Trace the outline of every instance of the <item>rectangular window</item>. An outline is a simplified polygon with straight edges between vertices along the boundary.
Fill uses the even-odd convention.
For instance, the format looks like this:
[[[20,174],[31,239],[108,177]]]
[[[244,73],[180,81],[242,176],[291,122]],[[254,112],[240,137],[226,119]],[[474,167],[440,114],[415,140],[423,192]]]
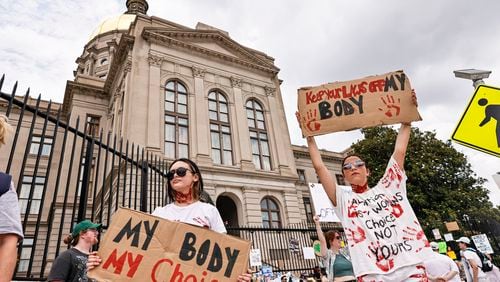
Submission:
[[[33,176],[23,176],[21,189],[19,194],[19,198],[20,210],[23,215],[27,213],[28,204],[30,201],[30,195],[31,193],[31,204],[29,214],[38,214],[40,210],[40,205],[42,197],[43,191],[43,187],[45,183],[45,177],[35,177],[35,180],[32,191],[32,186]]]
[[[310,198],[308,197],[304,197],[303,199],[305,210],[307,222],[313,222],[313,212]]]
[[[29,265],[30,258],[33,256],[31,255],[33,243],[33,238],[29,238],[25,237],[22,242],[22,247],[19,261],[18,272],[27,272]]]
[[[41,144],[42,140],[42,136],[32,136],[32,140],[29,153],[31,154],[38,155],[39,150],[41,145],[42,147],[40,154],[42,156],[49,156],[52,148],[53,140],[51,137],[45,137],[43,141],[43,145]]]
[[[100,120],[101,117],[99,116],[87,114],[86,121],[86,134],[92,136],[98,136],[99,132]]]
[[[301,169],[297,169],[297,173],[299,178],[299,183],[306,183],[305,170]]]
[[[346,183],[343,175],[341,174],[336,174],[335,177],[336,175],[336,180],[338,185],[346,185]]]

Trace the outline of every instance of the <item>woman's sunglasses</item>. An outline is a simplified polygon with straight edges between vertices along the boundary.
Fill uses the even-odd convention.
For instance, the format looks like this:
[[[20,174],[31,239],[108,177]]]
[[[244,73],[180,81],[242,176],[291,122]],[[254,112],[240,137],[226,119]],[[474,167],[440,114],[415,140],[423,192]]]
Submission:
[[[192,172],[191,170],[183,167],[181,167],[179,168],[170,170],[167,174],[166,176],[169,181],[173,179],[176,173],[179,177],[184,177],[188,171]]]
[[[346,163],[343,165],[343,169],[346,170],[350,170],[354,168],[359,168],[365,165],[365,163],[361,160],[357,160],[355,161],[353,162],[355,163]]]

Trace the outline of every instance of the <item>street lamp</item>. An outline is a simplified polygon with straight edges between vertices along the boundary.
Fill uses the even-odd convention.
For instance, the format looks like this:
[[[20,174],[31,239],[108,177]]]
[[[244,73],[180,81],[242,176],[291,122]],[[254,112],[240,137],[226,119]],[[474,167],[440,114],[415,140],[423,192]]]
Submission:
[[[471,80],[473,81],[473,87],[476,88],[480,85],[484,84],[483,78],[488,78],[491,73],[491,71],[484,70],[470,69],[464,69],[462,70],[458,70],[454,71],[455,77]]]

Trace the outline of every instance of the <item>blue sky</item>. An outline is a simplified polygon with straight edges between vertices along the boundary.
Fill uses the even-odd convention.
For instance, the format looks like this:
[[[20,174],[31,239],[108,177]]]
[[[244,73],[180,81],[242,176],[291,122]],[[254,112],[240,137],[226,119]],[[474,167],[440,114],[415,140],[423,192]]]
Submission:
[[[276,64],[281,70],[279,76],[283,81],[281,87],[292,143],[300,145],[305,144],[295,120],[296,90],[304,85],[318,85],[326,82],[347,80],[402,69],[407,73],[419,99],[419,109],[424,121],[413,124],[423,130],[435,131],[441,140],[449,139],[474,90],[470,81],[454,78],[453,70],[468,68],[484,69],[494,71],[486,83],[495,86],[500,86],[500,58],[498,51],[500,44],[500,17],[496,14],[500,9],[500,2],[493,0],[468,1],[464,0],[416,1],[383,0],[377,1],[361,0],[351,1],[329,0],[302,1],[296,0],[254,1],[186,0],[150,0],[148,14],[157,16],[193,28],[199,21],[227,31],[233,39],[246,46],[262,51],[275,58]],[[24,91],[30,86],[32,95],[42,94],[43,98],[62,102],[66,81],[72,79],[78,57],[94,28],[105,19],[125,12],[125,0],[58,0],[20,1],[0,0],[0,73],[6,73],[6,89],[12,87],[15,80],[19,80],[19,90]],[[456,144],[456,149],[466,154],[477,175],[489,180],[490,198],[495,204],[500,205],[500,192],[490,176],[500,171],[500,159]],[[343,150],[361,137],[359,131],[331,134],[317,138],[319,147],[335,151]]]

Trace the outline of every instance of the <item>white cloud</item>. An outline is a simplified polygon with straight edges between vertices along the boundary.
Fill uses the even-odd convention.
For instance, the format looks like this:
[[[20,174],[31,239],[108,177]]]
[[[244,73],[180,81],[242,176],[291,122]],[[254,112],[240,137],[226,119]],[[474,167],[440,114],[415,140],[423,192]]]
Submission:
[[[275,58],[277,66],[281,68],[279,76],[284,81],[281,87],[292,143],[304,144],[294,114],[296,107],[296,89],[305,85],[315,85],[331,81],[348,80],[399,69],[405,69],[417,91],[423,121],[414,124],[424,130],[434,130],[440,139],[445,140],[449,138],[473,91],[471,82],[454,78],[453,70],[472,67],[494,71],[486,83],[500,86],[500,57],[496,55],[500,42],[500,19],[497,15],[500,5],[498,1],[445,0],[441,1],[424,0],[418,1],[385,0],[375,1],[366,0],[354,1],[326,0],[305,1],[293,0],[263,1],[195,0],[149,0],[150,14],[190,27],[202,22],[227,31],[232,38],[244,45],[262,51]],[[21,91],[30,85],[33,94],[42,92],[44,98],[62,101],[66,80],[72,79],[72,73],[76,66],[75,60],[81,53],[89,35],[100,22],[125,11],[125,0],[37,0],[12,1],[0,0],[0,18],[0,72],[7,75],[6,85],[12,85],[14,80],[19,80]],[[455,147],[466,154],[478,175],[490,180],[487,187],[494,192],[490,195],[494,203],[500,204],[500,192],[491,179],[491,175],[500,170],[500,159],[457,145]],[[332,134],[318,138],[319,147],[341,151],[363,136],[358,131]]]

